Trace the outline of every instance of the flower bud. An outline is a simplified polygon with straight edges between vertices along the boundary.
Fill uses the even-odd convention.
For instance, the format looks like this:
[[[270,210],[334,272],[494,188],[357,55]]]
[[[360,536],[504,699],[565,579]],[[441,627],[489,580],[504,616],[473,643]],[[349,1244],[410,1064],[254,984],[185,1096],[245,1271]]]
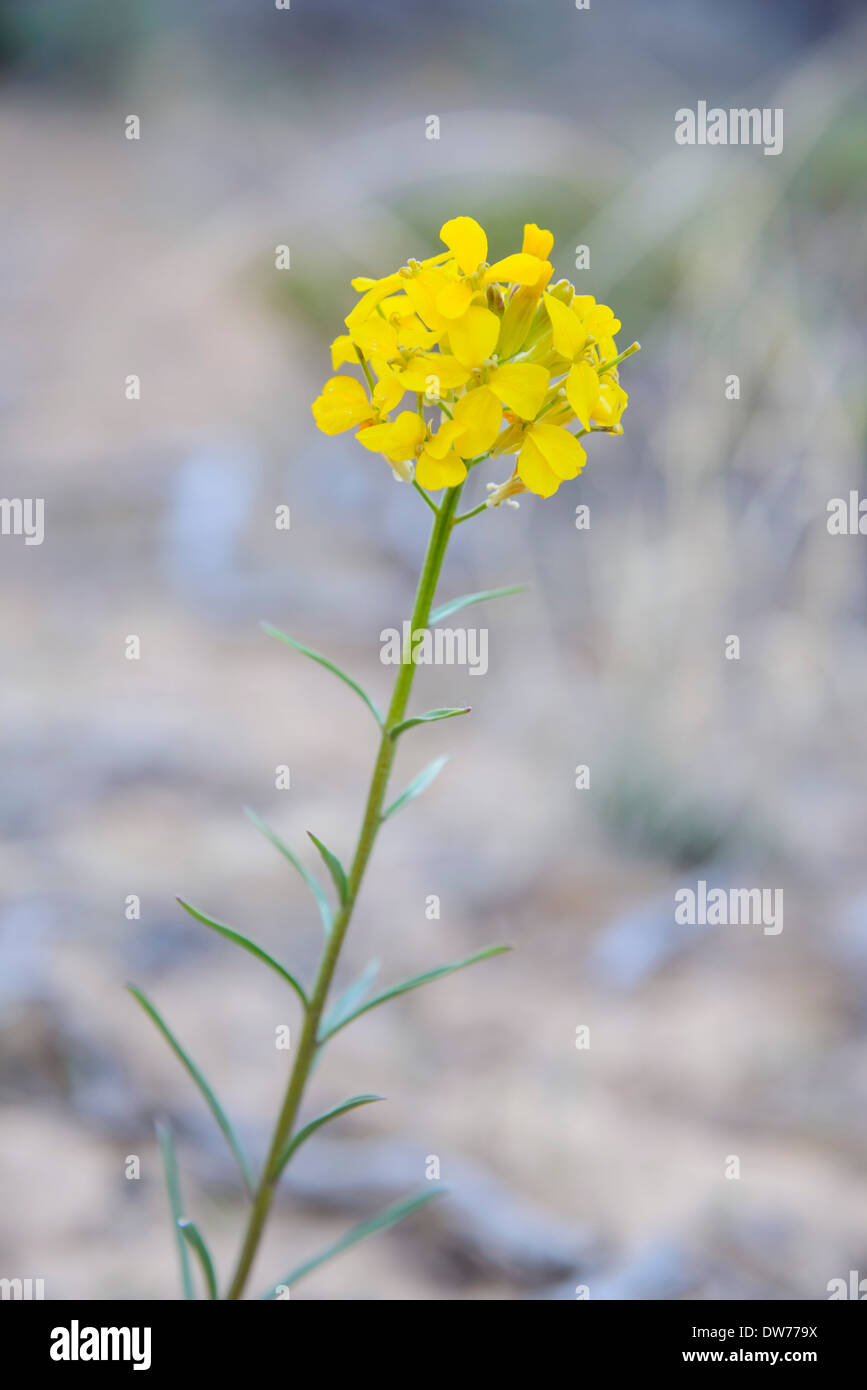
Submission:
[[[505,306],[505,301],[502,290],[495,282],[486,286],[486,299],[487,307],[499,316],[502,316]]]
[[[569,306],[575,294],[575,289],[571,282],[564,278],[548,289],[547,293],[564,304]]]

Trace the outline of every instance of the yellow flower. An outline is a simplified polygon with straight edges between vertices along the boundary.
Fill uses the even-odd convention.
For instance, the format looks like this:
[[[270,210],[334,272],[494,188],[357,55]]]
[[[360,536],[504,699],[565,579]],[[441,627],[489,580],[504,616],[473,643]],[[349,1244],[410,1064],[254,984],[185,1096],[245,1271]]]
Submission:
[[[425,267],[406,280],[406,293],[413,305],[419,318],[429,331],[441,337],[448,335],[450,352],[464,365],[470,368],[481,365],[493,352],[499,335],[500,319],[487,307],[485,293],[480,283],[474,284],[472,279],[460,277],[454,264],[441,267]]]
[[[597,304],[593,296],[575,294],[571,304],[572,311],[580,320],[587,334],[598,343],[604,359],[616,356],[617,350],[614,341],[615,334],[619,331],[622,325],[608,305]]]
[[[516,455],[515,473],[501,485],[489,484],[491,506],[526,491],[548,498],[583,469],[587,456],[574,430],[621,434],[621,417],[629,401],[616,369],[639,345],[618,352],[614,336],[621,326],[610,307],[576,291],[567,279],[551,286],[553,234],[533,223],[525,224],[521,249],[489,263],[488,236],[476,219],[460,215],[444,223],[440,235],[447,250],[378,278],[358,277],[351,281],[360,298],[346,318],[346,330],[331,344],[332,369],[359,366],[367,386],[352,376],[332,376],[312,406],[317,425],[329,435],[354,428],[364,449],[381,454],[398,474],[431,491],[457,487],[486,458]],[[406,392],[417,396],[417,410],[399,410]]]
[[[618,355],[613,335],[621,326],[608,306],[596,304],[592,296],[575,296],[568,306],[549,293],[543,299],[550,320],[554,350],[561,357],[573,363],[564,382],[566,397],[575,415],[585,429],[589,429],[593,419],[600,424],[618,424],[628,399],[615,380],[599,373],[598,368],[603,358],[607,360]],[[589,350],[592,358],[599,360],[591,360],[585,355]]]
[[[453,260],[436,267],[425,265],[407,279],[406,292],[421,319],[431,331],[448,334],[450,352],[467,367],[480,366],[492,356],[500,338],[501,319],[489,306],[486,287],[508,282],[521,286],[533,286],[546,283],[552,272],[551,264],[526,249],[490,265],[486,265],[487,237],[482,227],[472,218],[460,217],[443,224],[440,235],[452,254]],[[545,234],[537,232],[533,245],[545,246]]]
[[[425,424],[415,412],[403,411],[392,421],[370,425],[360,431],[356,437],[363,446],[371,451],[384,454],[399,475],[407,481],[412,477],[411,471],[407,466],[407,461],[413,458],[425,435]]]

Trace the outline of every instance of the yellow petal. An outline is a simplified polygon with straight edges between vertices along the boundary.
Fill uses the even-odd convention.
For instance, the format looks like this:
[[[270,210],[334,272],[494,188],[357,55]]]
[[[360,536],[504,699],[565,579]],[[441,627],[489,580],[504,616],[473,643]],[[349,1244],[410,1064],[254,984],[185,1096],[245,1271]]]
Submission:
[[[407,450],[408,452],[402,453],[401,457],[409,457],[423,441],[426,430],[425,424],[416,412],[405,411],[397,416],[395,422],[396,440],[395,449],[400,451]]]
[[[592,417],[600,395],[600,382],[597,372],[589,363],[581,362],[572,367],[565,381],[566,396],[573,411],[585,429],[589,429],[591,416]]]
[[[393,440],[393,424],[388,422],[369,426],[359,431],[356,437],[359,443],[372,452],[386,452],[386,448]]]
[[[449,345],[455,358],[466,367],[479,366],[489,358],[494,350],[499,336],[500,320],[492,311],[480,305],[471,305],[460,319],[451,323],[449,327]]]
[[[443,460],[456,440],[464,431],[464,427],[460,422],[447,420],[426,444],[424,452],[428,453],[432,459]]]
[[[619,423],[621,417],[628,404],[628,395],[618,384],[608,377],[602,379],[599,398],[594,408],[593,415],[597,423],[609,426]]]
[[[517,460],[517,472],[527,488],[537,495],[544,497],[552,496],[560,485],[560,479],[553,471],[532,437],[528,435],[525,439]]]
[[[585,316],[585,324],[588,332],[596,338],[613,337],[622,327],[621,321],[617,319],[608,305],[596,304]]]
[[[403,397],[405,389],[396,375],[383,375],[372,392],[372,400],[381,414],[388,414],[393,410]]]
[[[599,361],[603,362],[612,360],[618,356],[618,348],[614,337],[597,337],[596,345],[599,355]]]
[[[475,458],[486,453],[492,446],[499,432],[502,420],[502,408],[495,394],[486,386],[469,392],[456,403],[454,410],[454,419],[464,427],[454,446],[457,452],[464,458]]]
[[[544,273],[551,274],[550,264],[533,255],[518,253],[507,257],[491,265],[484,275],[484,283],[501,282],[514,282],[523,285],[535,285]]]
[[[408,390],[429,392],[432,398],[466,383],[471,375],[470,369],[464,366],[453,356],[443,353],[421,353],[412,357],[404,371],[399,374],[399,380]]]
[[[380,356],[389,357],[396,354],[398,346],[397,332],[393,325],[375,313],[365,321],[356,325],[353,330],[352,337],[366,357]]]
[[[441,268],[432,267],[423,270],[405,280],[404,284],[405,292],[419,317],[429,330],[441,330],[448,326],[448,320],[437,310],[437,301],[439,294],[453,282],[453,277],[449,277]]]
[[[445,288],[437,295],[436,308],[439,314],[450,320],[458,319],[466,312],[470,305],[473,295],[473,289],[468,280],[456,280]]]
[[[467,475],[467,469],[462,459],[457,456],[453,450],[448,451],[443,459],[435,459],[426,448],[420,455],[416,467],[416,478],[420,485],[429,490],[438,490],[444,487],[453,487],[462,482]]]
[[[548,388],[549,374],[546,369],[536,364],[506,364],[492,371],[489,383],[490,388],[504,405],[524,420],[533,421],[541,406]]]
[[[590,295],[580,295],[576,293],[571,300],[570,307],[577,317],[585,319],[596,304],[595,298]]]
[[[352,340],[349,335],[340,335],[331,344],[331,352],[332,366],[335,371],[342,365],[349,363],[358,366],[358,357]]]
[[[551,323],[554,348],[561,356],[571,361],[582,351],[587,341],[587,332],[582,323],[569,307],[550,294],[544,294],[543,299]]]
[[[364,322],[376,308],[379,303],[389,295],[402,288],[404,283],[403,278],[398,274],[392,274],[376,282],[367,291],[352,311],[345,317],[345,322],[351,333],[358,324]]]
[[[312,411],[318,427],[325,433],[331,435],[342,432],[355,426],[371,416],[371,408],[363,387],[355,378],[339,376],[327,381],[321,394],[312,404]]]
[[[548,259],[554,244],[554,236],[550,231],[541,229],[535,224],[525,224],[522,251],[538,258],[544,262]]]
[[[388,318],[395,314],[402,318],[413,313],[413,305],[404,292],[389,296],[380,303],[379,310]]]
[[[408,410],[399,414],[395,421],[371,426],[360,431],[356,437],[363,446],[371,451],[384,453],[391,461],[395,462],[412,458],[417,447],[424,438],[425,426],[417,414]]]
[[[453,253],[460,269],[465,275],[472,275],[487,258],[487,236],[483,229],[474,219],[467,217],[459,217],[444,223],[439,236]]]
[[[428,351],[435,346],[443,335],[444,330],[428,330],[416,315],[403,320],[397,330],[399,347],[404,350],[417,348]]]
[[[528,437],[541,453],[552,472],[560,479],[574,479],[579,473],[587,460],[585,451],[574,435],[562,428],[541,422],[533,425],[528,433]]]

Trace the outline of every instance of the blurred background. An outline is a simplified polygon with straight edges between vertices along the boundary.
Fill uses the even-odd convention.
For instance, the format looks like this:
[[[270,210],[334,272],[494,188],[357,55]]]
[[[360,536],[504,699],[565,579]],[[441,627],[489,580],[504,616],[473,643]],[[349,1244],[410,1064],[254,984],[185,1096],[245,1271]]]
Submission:
[[[379,959],[384,984],[503,940],[515,951],[374,1012],[335,1042],[313,1079],[307,1114],[366,1090],[389,1098],[322,1131],[281,1190],[251,1293],[393,1198],[423,1188],[432,1155],[452,1197],[325,1267],[297,1290],[301,1298],[471,1299],[642,1298],[825,1298],[827,1281],[867,1267],[866,543],[827,534],[826,503],[864,485],[865,14],[842,0],[548,4],[294,0],[290,12],[236,1],[7,0],[0,19],[2,148],[7,194],[2,236],[3,496],[45,498],[45,544],[1,538],[2,756],[0,963],[0,1276],[45,1278],[48,1299],[174,1299],[180,1290],[153,1122],[167,1114],[177,1130],[185,1203],[228,1274],[244,1211],[230,1157],[200,1097],[122,985],[132,979],[153,998],[261,1156],[288,1063],[274,1030],[299,1018],[276,978],[180,912],[175,894],[251,936],[309,978],[320,932],[305,886],[241,814],[251,804],[314,866],[307,828],[349,856],[376,743],[368,712],[339,681],[261,634],[261,618],[330,653],[384,700],[393,672],[379,663],[380,631],[406,618],[429,521],[421,500],[351,439],[315,433],[309,403],[331,371],[327,347],[355,298],[347,281],[435,252],[444,220],[468,213],[488,227],[492,259],[518,249],[525,220],[554,230],[556,272],[612,306],[643,350],[622,372],[631,399],[622,439],[594,441],[586,473],[552,500],[486,513],[456,534],[439,597],[523,581],[528,591],[465,615],[491,633],[488,675],[443,666],[419,672],[413,708],[472,703],[471,717],[416,731],[402,742],[395,787],[442,750],[456,754],[436,784],[382,834],[349,937],[341,983]],[[673,893],[696,882],[784,888],[785,930],[675,926]],[[674,111],[697,104],[784,108],[784,153],[675,145]],[[274,789],[277,765],[291,767],[291,791]],[[124,1178],[126,1156],[141,1156],[141,1179]],[[141,377],[141,400],[124,398],[127,375]],[[590,505],[590,529],[575,529],[577,504]],[[590,789],[575,789],[576,765],[590,766]],[[124,138],[128,115],[140,117],[141,140]],[[291,507],[291,530],[275,529],[278,506]]]

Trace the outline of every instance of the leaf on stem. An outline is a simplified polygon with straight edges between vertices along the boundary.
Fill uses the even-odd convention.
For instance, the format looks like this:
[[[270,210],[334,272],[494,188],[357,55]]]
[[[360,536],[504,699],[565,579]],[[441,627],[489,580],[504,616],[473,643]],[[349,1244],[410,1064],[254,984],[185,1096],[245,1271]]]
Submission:
[[[261,623],[262,628],[265,632],[302,653],[329,670],[357,693],[374,716],[380,728],[384,725],[383,716],[371,698],[358,683],[334,663],[318,652],[284,633],[268,623]]]
[[[307,1124],[289,1141],[279,1156],[274,1169],[275,1178],[281,1173],[291,1157],[304,1142],[324,1124],[356,1108],[372,1103],[382,1101],[385,1097],[375,1094],[366,1094],[350,1098]]]
[[[266,1300],[275,1299],[277,1287],[286,1286],[291,1287],[323,1264],[369,1236],[393,1226],[433,1199],[445,1193],[447,1189],[438,1187],[411,1198],[395,1202],[374,1217],[353,1227],[346,1235],[318,1255],[311,1258],[295,1268],[282,1280],[261,1297]]]
[[[167,1121],[158,1120],[155,1125],[162,1155],[166,1185],[180,1265],[182,1286],[185,1299],[191,1301],[194,1297],[194,1293],[187,1245],[179,1226],[183,1209],[178,1168],[173,1135],[170,1125]]]
[[[440,708],[431,710],[421,715],[409,718],[405,720],[390,730],[390,737],[394,739],[404,732],[420,724],[434,722],[470,713],[472,708],[468,707]]]
[[[525,591],[526,585],[513,585],[487,591],[482,591],[469,594],[443,604],[432,612],[429,618],[429,625],[433,625],[465,607],[495,598],[506,596]]]
[[[326,936],[330,933],[333,919],[330,905],[324,890],[315,875],[305,867],[293,852],[259,815],[249,807],[244,807],[244,814],[293,866],[305,881],[317,903]]]
[[[210,1253],[204,1240],[194,1222],[182,1218],[177,1223],[183,1237],[197,1255],[206,1284],[209,1299],[214,1301],[218,1298],[216,1274]]]
[[[323,1030],[318,1041],[322,1044],[348,1024],[372,1009],[396,997],[479,962],[510,951],[512,947],[505,945],[496,945],[457,962],[438,967],[400,982],[372,998],[327,1027],[323,1024]]]
[[[450,758],[450,753],[439,757],[426,766],[413,780],[400,795],[382,814],[382,821],[386,820],[410,801],[418,796],[433,782]]]
[[[372,959],[361,973],[340,995],[322,1021],[322,1027],[326,1035],[352,1014],[355,1007],[366,995],[380,968],[379,959]]]
[[[292,987],[306,1009],[308,1003],[306,994],[299,982],[278,962],[263,949],[250,940],[226,925],[211,918],[193,907],[181,898],[175,899],[182,908],[194,918],[234,943],[268,965],[285,981]]]
[[[339,900],[342,906],[346,904],[348,896],[348,885],[346,875],[343,866],[337,856],[317,837],[308,830],[308,836],[316,847],[328,869],[337,891]]]
[[[235,1158],[248,1191],[252,1195],[254,1184],[249,1164],[231,1125],[215,1094],[201,1072],[174,1036],[154,1006],[140,990],[132,984],[128,984],[127,989],[153,1021],[199,1089],[209,1107]]]

